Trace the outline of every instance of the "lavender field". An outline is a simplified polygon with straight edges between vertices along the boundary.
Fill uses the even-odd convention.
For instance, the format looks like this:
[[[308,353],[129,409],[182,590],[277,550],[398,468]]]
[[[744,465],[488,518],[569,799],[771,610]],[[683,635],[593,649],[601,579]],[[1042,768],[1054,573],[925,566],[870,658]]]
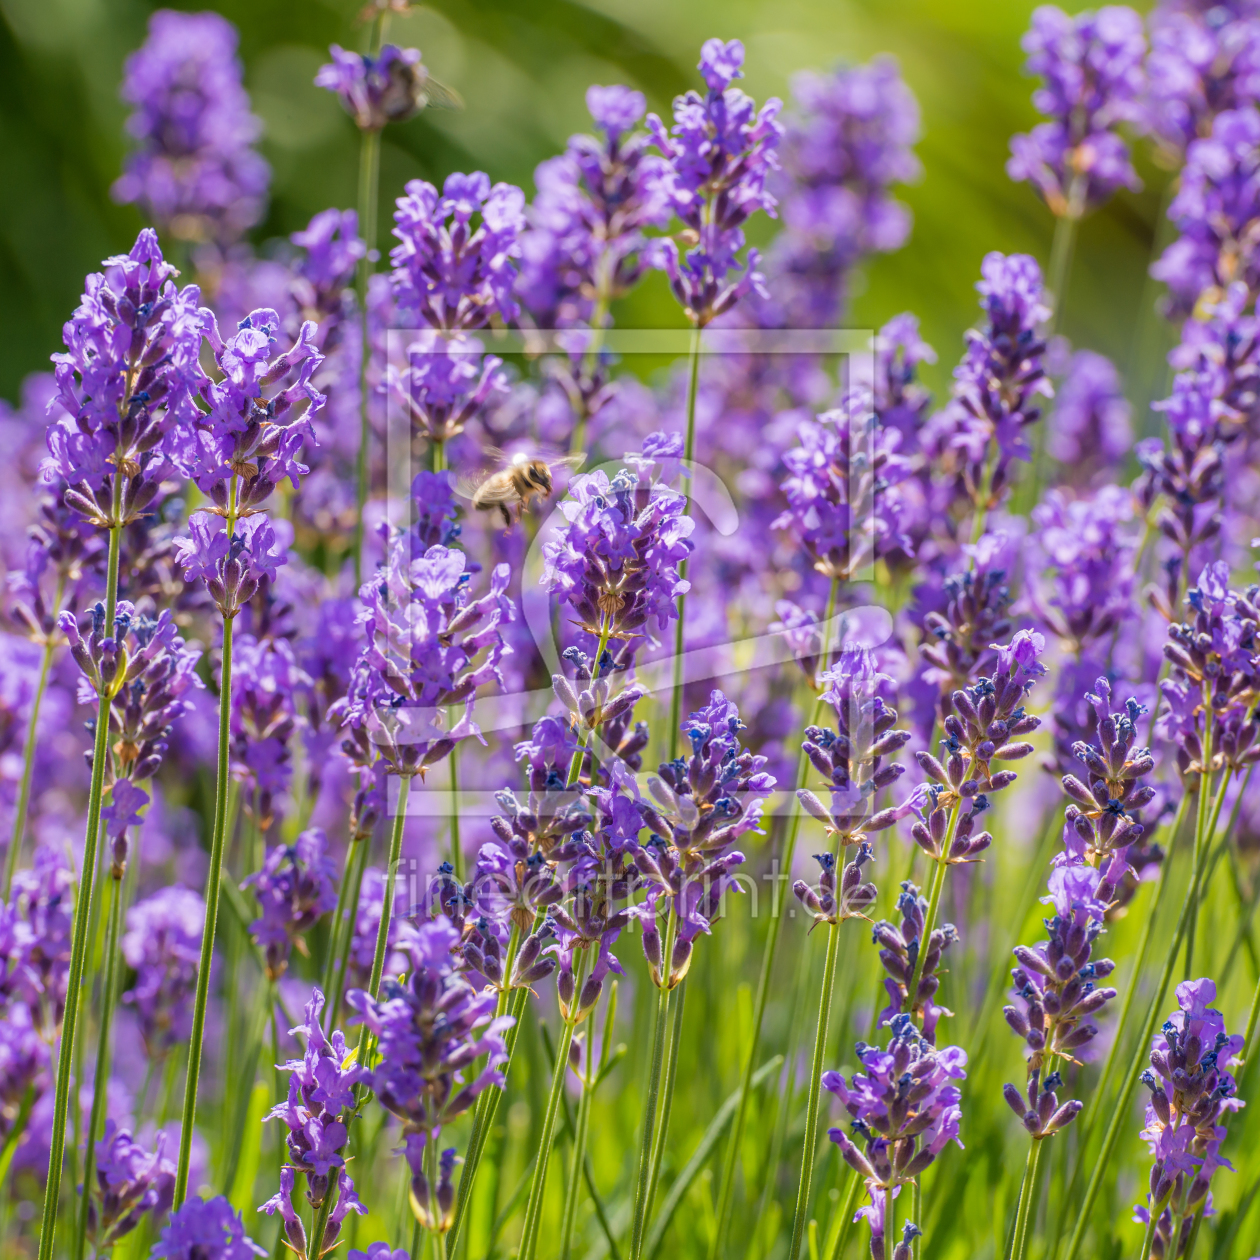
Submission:
[[[1190,1260],[1260,1256],[1260,786],[1260,69],[1260,4],[1182,0],[1081,11],[998,3],[686,6],[557,0],[150,8],[133,0],[0,0],[0,450],[0,1255],[7,1260],[662,1260]]]

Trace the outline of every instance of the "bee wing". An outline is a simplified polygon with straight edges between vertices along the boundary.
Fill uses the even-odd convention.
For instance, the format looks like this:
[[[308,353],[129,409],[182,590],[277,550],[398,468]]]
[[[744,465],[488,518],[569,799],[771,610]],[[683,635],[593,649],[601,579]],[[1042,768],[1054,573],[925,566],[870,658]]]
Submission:
[[[582,466],[585,462],[587,457],[585,453],[578,453],[560,457],[549,461],[552,467],[564,467],[576,470]]]
[[[480,508],[501,504],[518,502],[521,498],[510,478],[506,477],[483,478],[474,488],[474,493],[468,496]]]
[[[471,501],[489,475],[486,471],[475,474],[458,478],[453,491],[459,497]]]
[[[488,460],[498,467],[502,467],[511,463],[511,457],[501,448],[491,445],[482,446],[482,455]]]
[[[462,110],[465,106],[463,99],[456,90],[442,83],[429,74],[425,82],[424,93],[426,100],[426,108],[457,110]]]

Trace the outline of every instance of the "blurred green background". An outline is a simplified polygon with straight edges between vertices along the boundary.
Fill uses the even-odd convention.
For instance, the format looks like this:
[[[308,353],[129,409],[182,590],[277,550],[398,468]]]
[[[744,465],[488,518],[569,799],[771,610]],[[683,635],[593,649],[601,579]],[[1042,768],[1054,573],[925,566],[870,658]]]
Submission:
[[[793,71],[893,52],[921,104],[923,178],[901,193],[916,221],[907,247],[872,263],[855,299],[850,323],[874,327],[901,309],[915,309],[942,359],[928,381],[943,388],[977,310],[972,286],[986,250],[1025,250],[1048,259],[1052,219],[1027,186],[1011,184],[1003,170],[1009,135],[1035,122],[1019,41],[1034,4],[1023,0],[620,0],[438,0],[392,22],[390,39],[419,46],[435,75],[460,91],[468,106],[461,112],[428,113],[384,133],[382,231],[405,179],[476,167],[523,186],[530,195],[536,163],[560,149],[571,132],[589,126],[582,95],[590,82],[628,82],[645,90],[652,108],[665,112],[674,93],[699,83],[694,67],[702,39],[739,37],[747,44],[747,89],[758,97],[787,94]],[[125,107],[117,96],[123,60],[142,40],[151,5],[135,0],[0,0],[0,391],[12,400],[23,375],[45,366],[89,269],[130,243],[141,223],[136,209],[114,205],[108,192],[123,160]],[[326,205],[353,205],[358,136],[332,96],[311,85],[329,42],[360,46],[359,0],[220,0],[212,6],[238,24],[249,91],[267,130],[261,147],[275,170],[270,213],[254,234],[256,242],[291,233]],[[1148,315],[1156,293],[1144,277],[1167,177],[1139,156],[1145,191],[1120,194],[1083,225],[1062,332],[1113,357],[1139,400],[1159,387],[1159,326]],[[659,275],[636,295],[620,322],[644,325],[680,323],[679,313]]]

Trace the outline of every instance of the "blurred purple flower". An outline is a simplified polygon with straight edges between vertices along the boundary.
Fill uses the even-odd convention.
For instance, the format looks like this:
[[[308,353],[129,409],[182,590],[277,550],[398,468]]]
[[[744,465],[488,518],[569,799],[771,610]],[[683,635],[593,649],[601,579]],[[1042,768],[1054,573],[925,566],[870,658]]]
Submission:
[[[243,880],[242,888],[253,887],[262,915],[249,926],[254,939],[265,948],[268,978],[275,981],[286,972],[291,947],[307,953],[303,934],[336,905],[336,866],[327,854],[327,840],[322,830],[313,828],[301,833],[291,845],[276,845],[268,850],[261,870]]]
[[[337,94],[347,112],[362,131],[379,131],[389,123],[407,121],[428,103],[425,91],[428,75],[417,48],[402,49],[392,44],[385,44],[376,55],[345,50],[334,43],[329,50],[332,62],[321,67],[314,81],[316,85]]]
[[[121,999],[136,1009],[147,1051],[155,1058],[163,1058],[174,1047],[186,1041],[191,1029],[191,1000],[195,986],[206,905],[199,893],[177,885],[163,888],[128,910],[121,946],[126,963],[136,973],[135,984]]]
[[[1119,186],[1137,190],[1142,186],[1131,164],[1127,143],[1115,132],[1118,123],[1142,121],[1143,63],[1147,47],[1140,15],[1128,6],[1110,5],[1072,17],[1053,5],[1042,5],[1033,12],[1031,27],[1021,43],[1030,55],[1024,71],[1042,76],[1044,85],[1033,94],[1034,105],[1051,120],[1012,138],[1007,171],[1012,179],[1031,181],[1056,216],[1081,217],[1087,210],[1106,201]]]
[[[243,87],[235,26],[215,12],[183,13],[162,9],[150,16],[147,42],[126,60],[121,96],[136,108],[126,126],[140,146],[127,160],[125,174],[113,186],[113,196],[121,202],[139,202],[143,211],[176,239],[233,242],[263,218],[271,169],[252,147],[262,130]]]

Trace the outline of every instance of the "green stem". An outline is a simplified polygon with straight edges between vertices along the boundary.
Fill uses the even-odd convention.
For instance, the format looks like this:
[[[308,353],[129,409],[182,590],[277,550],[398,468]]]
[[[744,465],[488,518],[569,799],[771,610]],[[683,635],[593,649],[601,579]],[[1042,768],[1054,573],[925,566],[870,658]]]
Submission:
[[[1111,1113],[1111,1119],[1082,1202],[1064,1260],[1075,1260],[1081,1248],[1092,1210],[1104,1177],[1111,1167],[1111,1158],[1121,1130],[1128,1122],[1129,1105],[1145,1063],[1143,1053],[1135,1053]],[[1186,936],[1206,864],[1204,858],[1207,846],[1196,833],[1194,862],[1189,889],[1158,980],[1137,1045],[1142,1048],[1148,1045],[1158,1023],[1169,983]],[[1206,809],[1199,809],[1200,825],[1206,825]],[[1205,782],[1200,785],[1200,791],[1206,793],[1209,785]]]
[[[458,796],[459,790],[457,764],[457,757],[459,745],[455,744],[448,755],[451,799],[450,831],[451,851],[450,859],[453,869],[453,876],[456,881],[463,884],[463,866]]]
[[[364,842],[352,839],[346,851],[338,891],[337,905],[330,923],[327,952],[322,973],[321,990],[329,1001],[326,1005],[326,1014],[330,1031],[336,1022],[336,1010],[330,1006],[331,990],[336,976],[338,963],[341,957],[341,944],[348,899],[355,882],[354,873],[359,864],[359,845]],[[354,914],[350,918],[350,934],[353,935]]]
[[[834,1247],[825,1260],[839,1260],[843,1257],[851,1229],[858,1197],[863,1184],[861,1176],[854,1170],[850,1169],[848,1174],[849,1178],[849,1188],[840,1207],[841,1227]]]
[[[808,1221],[813,1170],[816,1158],[821,1078],[824,1069],[840,934],[840,923],[829,924],[829,933],[819,1005],[818,1021],[811,1064],[802,1159],[792,1234],[786,1260],[796,1260]]]
[[[8,902],[14,876],[25,836],[36,749],[38,722],[56,644],[51,635],[46,640],[36,690],[32,699],[23,749],[23,769],[10,844],[5,863],[1,901]],[[59,583],[56,606],[61,604],[61,587]]]
[[[669,753],[670,759],[677,758],[681,731],[681,711],[683,696],[683,658],[685,646],[686,591],[678,598],[678,617],[675,629]],[[698,325],[692,329],[690,342],[686,429],[684,456],[685,466],[688,470],[694,459],[695,431],[695,417],[700,356],[700,329]],[[688,558],[684,557],[679,566],[679,578],[685,582],[688,570]]]
[[[371,355],[368,307],[368,291],[375,264],[371,256],[376,247],[380,152],[380,135],[378,131],[364,130],[361,135],[358,199],[358,227],[366,250],[359,262],[357,280],[361,335],[361,351],[359,368],[360,424],[359,446],[356,459],[356,506],[353,551],[356,590],[362,581],[363,515],[370,484],[370,444],[371,440],[368,398],[368,371]]]
[[[1022,1182],[1010,1252],[1011,1260],[1025,1260],[1029,1224],[1036,1212],[1038,1192],[1038,1167],[1042,1144],[1041,1140],[1034,1137],[1031,1141]]]
[[[884,1252],[886,1258],[892,1258],[896,1247],[896,1235],[898,1226],[895,1187],[889,1185],[884,1192],[886,1197],[885,1214]],[[788,1259],[791,1260],[795,1253],[791,1252]]]
[[[570,1260],[577,1208],[580,1198],[580,1178],[586,1173],[589,1181],[589,1158],[586,1153],[590,1113],[594,1093],[608,1065],[610,1044],[614,1028],[618,989],[615,980],[611,987],[603,1024],[600,1059],[597,1067],[593,1054],[593,1046],[588,1043],[582,1077],[582,1088],[576,1124],[572,1126],[574,1143],[563,1213],[559,1250],[560,1260]],[[566,1120],[568,1116],[567,1102],[563,1100]]]
[[[397,871],[399,864],[412,776],[403,774],[400,778],[397,807],[393,822],[380,918],[367,992],[375,998],[378,993],[388,952],[388,944],[394,907]],[[330,1192],[325,1195],[316,1217],[310,1237],[318,1252],[333,1206],[334,1195]],[[356,1063],[368,1067],[370,1032],[364,1023],[357,1046]],[[346,1119],[361,1112],[369,1091],[361,1084],[356,1087],[355,1103]]]
[[[527,1204],[524,1225],[518,1253],[519,1260],[532,1260],[536,1248],[556,1121],[566,1077],[569,1070],[569,1052],[577,1019],[577,1006],[586,974],[591,948],[579,949],[574,973],[574,996],[570,1014],[564,1018],[556,1049],[551,1088],[544,1114]]]
[[[1159,919],[1171,882],[1171,862],[1181,834],[1189,798],[1183,796],[1169,833],[1168,848],[1158,889],[1142,930],[1130,982],[1125,988],[1125,994],[1112,1041],[1094,1097],[1100,1105],[1092,1108],[1079,1145],[1077,1157],[1067,1181],[1068,1188],[1064,1200],[1069,1203],[1075,1201],[1084,1167],[1086,1153],[1090,1148],[1095,1131],[1102,1118],[1115,1067],[1119,1063],[1121,1047],[1128,1044],[1127,1032],[1134,1002],[1145,971],[1156,924]],[[1053,1242],[1047,1255],[1056,1255],[1064,1222],[1060,1219],[1055,1221]]]
[[[670,1030],[667,1041],[664,1073],[664,1088],[654,1140],[649,1179],[645,1203],[645,1221],[650,1221],[658,1183],[664,1150],[668,1137],[679,1054],[681,1046],[681,1034],[687,982],[685,977],[677,987],[677,995],[674,1001]]]
[[[581,1193],[582,1172],[584,1168],[593,1089],[588,1062],[583,1080],[577,1115],[573,1133],[573,1146],[564,1203],[559,1249],[560,1260],[570,1260],[577,1207]]]
[[[1230,777],[1227,769],[1222,780],[1222,788],[1216,800],[1209,831],[1208,819],[1212,776],[1211,765],[1213,753],[1213,733],[1210,707],[1207,708],[1208,718],[1205,724],[1203,747],[1203,764],[1205,768],[1200,782],[1196,826],[1195,857],[1195,869],[1200,870],[1204,854],[1215,831],[1216,824],[1223,801],[1224,791]],[[1199,881],[1190,890],[1189,920],[1187,934],[1185,969],[1184,975],[1186,979],[1191,979],[1199,906]]]
[[[482,1097],[488,1099],[475,1121],[458,1189],[455,1213],[449,1235],[449,1249],[454,1253],[461,1228],[469,1207],[479,1165],[504,1091],[493,1087],[484,1091]],[[505,1081],[510,1072],[529,990],[523,987],[516,990],[513,996],[511,1013],[514,1020],[505,1037],[506,1059],[503,1066]]]
[[[657,1109],[664,1060],[665,1042],[672,991],[669,982],[676,928],[676,921],[671,908],[667,921],[661,957],[661,972],[653,1037],[653,1049],[643,1113],[643,1130],[635,1193],[630,1260],[640,1260],[647,1227],[648,1192],[650,1183]]]
[[[1150,1211],[1148,1224],[1144,1237],[1140,1260],[1150,1260],[1154,1238],[1159,1218],[1167,1206],[1171,1191],[1160,1200],[1157,1205],[1153,1205]],[[1175,1246],[1175,1231],[1173,1237]]]
[[[209,988],[223,865],[230,772],[229,755],[232,654],[234,617],[224,617],[223,630],[215,804],[210,860],[205,889],[206,910],[200,953],[182,1113],[180,1146],[173,1204],[180,1207],[187,1196],[189,1168],[194,1130]],[[228,531],[233,527],[229,517]]]
[[[773,905],[757,987],[749,1045],[740,1084],[739,1102],[724,1158],[716,1215],[716,1224],[707,1260],[717,1260],[725,1254],[726,1239],[733,1202],[735,1174],[745,1127],[755,1068],[783,918],[782,908]],[[781,863],[782,869],[790,873],[803,813],[798,803],[791,815]],[[823,623],[828,635],[838,599],[839,580],[832,578]],[[806,787],[810,764],[803,748],[798,754],[794,783]],[[813,707],[812,724],[819,722],[823,705],[821,698],[816,698]],[[821,664],[825,668],[829,661],[832,647],[829,641],[825,645]]]
[[[932,934],[934,930],[949,864],[947,858],[951,850],[961,815],[962,801],[961,797],[952,808],[946,836],[940,847],[940,857],[936,859],[936,868],[933,874],[928,906],[918,952],[906,996],[907,1011],[914,1017],[918,986],[921,980]]]
[[[356,859],[353,883],[349,896],[346,921],[342,928],[337,966],[333,986],[326,1005],[330,1029],[336,1022],[345,990],[350,955],[352,950],[363,878],[369,860],[371,839],[366,837],[356,842]]]
[[[921,1176],[915,1178],[912,1183],[912,1201],[913,1223],[922,1229],[923,1222],[922,1193]],[[920,1254],[922,1239],[922,1231],[911,1240],[911,1253],[914,1260],[918,1260]]]
[[[596,301],[590,324],[591,337],[583,356],[581,372],[589,379],[593,376],[605,339],[607,319],[610,304],[609,281],[609,269],[606,256],[601,258],[598,273]],[[583,398],[570,444],[570,455],[584,454],[589,418],[587,399]]]
[[[82,867],[74,911],[73,937],[54,1095],[49,1162],[37,1260],[52,1260],[61,1183],[71,1078],[77,1042],[79,1004],[84,986],[83,978],[92,908],[98,837],[106,762],[108,754],[109,706],[108,697],[99,697]],[[112,629],[117,600],[121,526],[110,528],[106,589],[105,626]],[[114,477],[115,520],[117,518],[122,478]]]
[[[120,949],[119,942],[124,894],[121,876],[113,875],[108,886],[109,904],[104,964],[104,978],[99,1022],[97,1052],[94,1073],[93,1099],[84,1143],[83,1190],[73,1252],[74,1260],[81,1260],[86,1242],[95,1154],[95,1142],[103,1122],[110,1069],[110,1038],[113,1012],[117,999]]]

